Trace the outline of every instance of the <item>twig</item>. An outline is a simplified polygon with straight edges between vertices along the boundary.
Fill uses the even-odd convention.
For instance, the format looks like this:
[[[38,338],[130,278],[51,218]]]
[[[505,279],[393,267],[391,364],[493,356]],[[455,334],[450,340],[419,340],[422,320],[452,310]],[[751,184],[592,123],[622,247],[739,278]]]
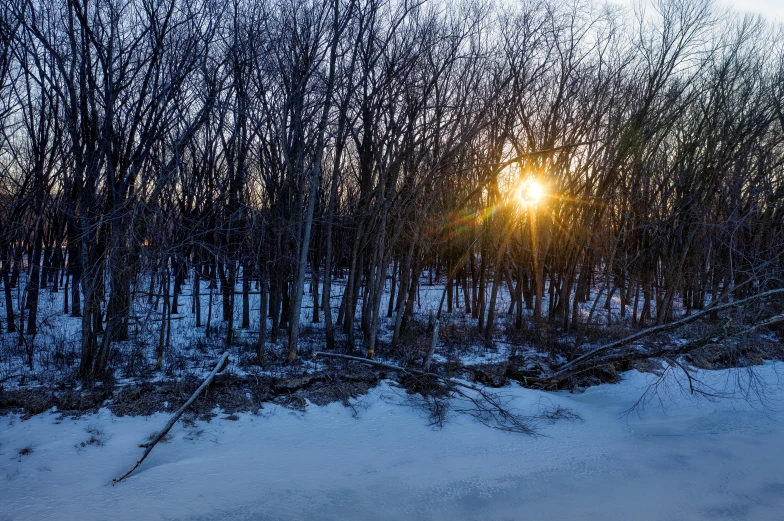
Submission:
[[[146,444],[146,449],[141,457],[131,469],[119,477],[113,480],[113,485],[123,480],[133,472],[137,468],[138,468],[154,447],[168,432],[191,404],[198,396],[209,384],[223,367],[229,356],[228,350],[220,358],[212,371],[201,385],[191,396],[181,408],[177,411],[164,428],[154,438],[150,443]]]
[[[691,394],[695,394],[695,388],[693,382],[692,377],[688,369],[675,358],[670,359],[670,361],[681,369],[687,377]]]

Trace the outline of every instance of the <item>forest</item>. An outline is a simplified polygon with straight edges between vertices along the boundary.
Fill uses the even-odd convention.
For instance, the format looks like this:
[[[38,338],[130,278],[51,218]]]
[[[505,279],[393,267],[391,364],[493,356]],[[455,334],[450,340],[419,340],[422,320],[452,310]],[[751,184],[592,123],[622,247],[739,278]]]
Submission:
[[[505,373],[557,388],[575,371],[659,356],[681,366],[680,356],[711,345],[714,365],[743,364],[780,323],[784,291],[784,29],[760,16],[739,15],[707,0],[659,0],[634,8],[595,3],[389,0],[7,0],[0,14],[0,322],[2,382],[94,382],[194,368],[184,350],[207,345],[214,349],[204,368],[229,348],[233,364],[259,371],[307,365],[313,352],[334,353],[443,372],[457,346],[511,361],[535,357],[539,365]],[[660,332],[687,331],[665,339]]]
[[[781,521],[784,510],[784,28],[784,11],[753,15],[710,0],[1,0],[0,22],[0,520],[302,520],[661,519]],[[764,4],[737,0],[738,9]]]

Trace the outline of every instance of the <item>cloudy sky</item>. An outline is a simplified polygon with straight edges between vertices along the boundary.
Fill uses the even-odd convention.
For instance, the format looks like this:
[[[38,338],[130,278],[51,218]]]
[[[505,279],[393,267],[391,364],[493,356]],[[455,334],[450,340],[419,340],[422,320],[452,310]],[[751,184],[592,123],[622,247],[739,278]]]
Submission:
[[[784,23],[784,0],[716,0],[717,7],[727,6],[732,7],[736,12],[756,14],[761,13],[767,18],[775,20],[780,23]],[[648,0],[605,0],[611,3],[630,6],[637,4],[641,1],[644,3]]]
[[[784,22],[784,0],[723,0],[723,3],[730,5],[735,9],[742,12],[761,13],[771,18],[775,18],[779,22]]]

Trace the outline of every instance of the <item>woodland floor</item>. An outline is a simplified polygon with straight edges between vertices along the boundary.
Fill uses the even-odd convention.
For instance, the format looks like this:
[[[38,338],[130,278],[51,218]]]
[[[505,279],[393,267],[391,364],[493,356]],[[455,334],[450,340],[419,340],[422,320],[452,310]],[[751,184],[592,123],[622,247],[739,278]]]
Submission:
[[[145,415],[176,410],[195,390],[223,352],[225,331],[217,290],[213,296],[210,337],[206,335],[206,315],[196,328],[190,299],[191,288],[186,286],[180,300],[180,314],[173,317],[170,346],[165,351],[163,369],[154,371],[155,351],[161,324],[159,312],[139,300],[131,341],[115,344],[110,362],[112,375],[107,381],[84,384],[77,380],[80,318],[65,315],[59,310],[61,294],[43,293],[38,333],[32,341],[34,365],[32,370],[27,366],[28,354],[14,334],[0,334],[0,413],[17,413],[28,417],[54,408],[72,416],[106,407],[116,415]],[[311,323],[312,295],[305,294],[300,341],[300,360],[294,365],[285,362],[285,329],[277,342],[267,343],[263,367],[256,363],[255,340],[258,329],[258,296],[250,295],[251,323],[248,329],[235,328],[236,344],[230,348],[230,363],[190,409],[195,416],[206,420],[218,406],[228,414],[256,411],[266,402],[303,410],[309,402],[318,406],[338,401],[346,404],[395,374],[350,362],[310,358],[311,353],[323,350],[325,342],[324,322]],[[622,315],[617,297],[590,317],[590,324],[578,323],[567,332],[546,323],[533,326],[527,309],[522,329],[513,327],[513,317],[504,313],[510,304],[508,292],[500,291],[494,344],[488,349],[474,319],[460,308],[444,314],[432,367],[436,374],[498,389],[514,383],[523,386],[585,350],[625,336],[636,331]],[[419,368],[431,342],[427,315],[438,306],[444,285],[421,285],[416,310],[395,351],[390,348],[393,323],[391,318],[382,324],[375,358],[404,368]],[[689,355],[685,361],[690,367],[712,370],[759,365],[765,360],[784,360],[784,344],[780,330],[755,332],[729,350],[709,345]],[[644,360],[631,363],[606,365],[563,382],[559,388],[581,391],[590,386],[619,380],[619,373],[633,369],[660,374],[663,366],[659,360]],[[702,320],[668,334],[652,335],[644,340],[644,346],[670,345],[707,334],[717,325]],[[209,290],[204,282],[201,291],[203,315],[209,314]],[[235,324],[240,323],[241,305],[237,295]],[[364,349],[360,334],[355,354],[362,356]],[[584,319],[592,305],[589,301],[580,308]],[[338,348],[345,338],[336,327]],[[410,392],[423,392],[410,384]],[[337,316],[337,301],[332,313]]]

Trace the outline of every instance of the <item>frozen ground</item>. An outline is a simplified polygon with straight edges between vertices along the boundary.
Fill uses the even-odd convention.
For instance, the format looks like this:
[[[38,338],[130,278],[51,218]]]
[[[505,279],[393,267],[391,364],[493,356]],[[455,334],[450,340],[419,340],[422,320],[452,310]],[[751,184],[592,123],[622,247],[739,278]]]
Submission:
[[[433,430],[419,412],[407,405],[403,391],[385,383],[355,404],[359,417],[339,404],[297,412],[270,405],[256,415],[241,415],[238,421],[216,418],[210,423],[174,426],[172,440],[158,446],[135,474],[114,488],[109,482],[131,466],[142,451],[135,446],[166,422],[167,416],[116,418],[105,411],[73,420],[49,412],[22,422],[18,417],[0,417],[0,520],[141,520],[164,519],[203,520],[546,520],[702,520],[713,519],[784,520],[784,363],[768,363],[757,372],[767,388],[767,410],[738,398],[709,402],[676,392],[650,404],[638,414],[622,415],[639,397],[653,375],[629,372],[621,384],[592,387],[582,394],[546,393],[514,387],[506,389],[521,409],[534,412],[544,405],[560,404],[580,414],[583,420],[543,427],[541,438],[494,431],[464,416],[454,416],[443,430]],[[745,372],[696,373],[724,391],[732,391]]]

